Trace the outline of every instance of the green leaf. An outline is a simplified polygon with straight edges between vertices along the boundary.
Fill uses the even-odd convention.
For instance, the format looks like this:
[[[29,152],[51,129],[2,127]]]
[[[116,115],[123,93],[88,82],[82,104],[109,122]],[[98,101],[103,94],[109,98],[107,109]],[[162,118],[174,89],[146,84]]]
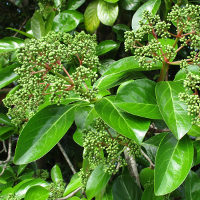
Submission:
[[[113,199],[116,200],[140,200],[141,198],[141,189],[139,188],[138,187],[133,178],[127,175],[120,175],[114,182],[112,190],[113,192]]]
[[[87,118],[87,117],[89,113],[92,109],[94,107],[90,106],[86,105],[88,106],[79,107],[76,109],[75,116],[75,123],[77,127],[78,128],[83,129],[87,128],[85,126]]]
[[[143,168],[140,172],[139,174],[140,182],[143,187],[144,188],[148,187],[151,183],[152,185],[154,181],[154,170],[148,167],[147,168]]]
[[[93,33],[96,31],[100,24],[100,21],[97,15],[97,10],[98,0],[94,1],[93,1],[89,4],[84,13],[84,20],[85,28],[88,32]]]
[[[191,116],[189,116],[187,110],[187,106],[185,102],[181,101],[179,97],[179,93],[184,92],[185,92],[185,90],[182,84],[178,82],[164,81],[166,82],[159,82],[156,86],[156,93],[157,103],[159,107],[160,111],[161,114],[165,122],[177,139],[181,139],[189,130],[191,127]]]
[[[115,3],[119,1],[120,0],[103,0],[106,2],[111,3]]]
[[[56,8],[60,8],[62,5],[63,0],[52,0],[54,1],[54,5]]]
[[[109,185],[106,187],[106,191],[103,195],[102,200],[113,200],[112,188],[111,185]]]
[[[149,0],[141,6],[134,14],[132,20],[132,29],[135,31],[139,29],[140,28],[139,21],[142,20],[143,13],[146,9],[147,10],[154,15],[156,14],[160,6],[161,2],[161,0]]]
[[[197,200],[199,198],[200,194],[200,178],[195,172],[191,171],[189,172],[191,173],[189,173],[187,178],[186,179],[184,187],[186,200]]]
[[[187,134],[192,136],[195,137],[200,137],[200,127],[197,125],[192,125],[191,129],[189,130]]]
[[[102,164],[100,165],[94,169],[94,170],[91,174],[87,182],[86,189],[86,194],[89,200],[90,200],[98,194],[105,188],[111,176],[107,173],[105,173],[103,169],[103,165]]]
[[[153,163],[155,162],[155,159],[157,151],[158,148],[160,143],[162,140],[167,134],[166,131],[165,133],[161,133],[152,137],[144,142],[143,141],[142,145],[146,150],[148,156],[149,156]]]
[[[73,175],[63,194],[63,196],[67,196],[68,195],[77,189],[82,186],[81,178],[79,174],[77,173]]]
[[[45,28],[46,34],[52,30],[53,25],[53,21],[55,17],[55,13],[56,15],[55,11],[51,11],[53,12],[50,12],[48,16],[45,24]]]
[[[8,116],[2,113],[0,113],[0,123],[3,124],[7,125],[8,126],[13,126],[13,123],[12,125],[10,118],[9,120]]]
[[[7,182],[4,178],[0,177],[0,184],[6,184]]]
[[[14,28],[8,27],[9,28],[5,28],[13,31],[14,31],[21,34],[22,35],[23,35],[29,38],[34,38],[33,35],[30,34],[20,30]]]
[[[21,38],[11,37],[6,37],[2,39],[0,39],[0,53],[4,53],[14,51],[18,49],[19,48],[24,46],[24,40],[20,39]]]
[[[63,181],[62,173],[60,168],[57,164],[55,165],[54,166],[51,170],[51,178],[54,183],[60,183],[58,182]]]
[[[13,64],[11,65],[6,67],[2,69],[0,69],[0,89],[8,85],[14,81],[18,79],[18,75],[14,73],[14,69],[20,65],[18,64]]]
[[[194,151],[192,141],[186,136],[181,139],[182,140],[177,141],[175,137],[171,134],[169,134],[165,136],[160,144],[156,157],[155,170],[155,193],[157,196],[164,195],[170,193],[180,186],[183,182],[188,174],[192,165]]]
[[[194,155],[193,167],[194,166],[195,166],[199,164],[200,164],[200,141],[198,140],[197,140],[193,142],[194,150],[195,150]]]
[[[188,72],[195,73],[193,74],[200,75],[200,73],[199,66],[197,65],[189,65],[188,67],[183,69],[179,70],[175,77],[174,81],[184,81],[186,78]]]
[[[165,197],[163,196],[155,196],[154,193],[154,189],[153,185],[151,185],[146,188],[145,189],[142,195],[142,196],[141,200],[165,200]]]
[[[45,23],[42,17],[42,16],[39,11],[36,11],[31,19],[31,27],[33,34],[35,38],[39,39],[44,36],[45,36],[46,32],[45,34]]]
[[[24,183],[19,187],[15,193],[16,196],[20,198],[24,198],[25,195],[30,188],[34,186],[41,186],[45,188],[46,188],[48,187],[48,183],[43,180],[38,178],[39,179],[34,179]]]
[[[130,31],[130,29],[127,25],[123,24],[117,24],[112,27],[112,28],[114,32],[115,32],[117,36],[117,40],[122,41],[120,42],[124,42],[125,38],[124,40],[124,32],[129,31]]]
[[[66,9],[69,10],[75,10],[81,6],[81,5],[85,3],[85,0],[68,0],[67,2]]]
[[[112,26],[117,18],[119,9],[118,4],[115,3],[115,4],[108,3],[102,0],[100,0],[97,7],[97,14],[100,21],[105,25]]]
[[[71,126],[74,120],[74,110],[76,106],[72,105],[63,105],[59,106],[53,105],[45,108],[34,115],[24,128],[21,133],[18,141],[15,153],[14,162],[16,164],[25,164],[31,162],[40,158],[52,149],[59,141]]]
[[[115,73],[126,72],[131,70],[136,71],[145,71],[148,69],[140,67],[138,62],[139,61],[135,60],[134,56],[129,56],[131,57],[126,57],[119,60],[111,64],[108,69],[103,75],[105,75],[103,76],[113,74]],[[154,70],[159,69],[163,68],[161,63],[158,63],[150,69]]]
[[[121,83],[125,82],[129,80],[143,78],[145,78],[145,75],[140,72],[136,72],[131,70],[128,71],[116,73],[105,75],[104,75],[98,79],[96,83],[93,85],[99,89],[108,89],[116,86],[121,84]]]
[[[24,171],[27,166],[27,164],[23,164],[25,165],[20,165],[18,166],[17,175],[18,176]]]
[[[153,119],[162,119],[159,109],[157,105],[155,94],[155,89],[156,83],[148,79],[139,79],[137,80],[128,82],[123,84],[119,87],[115,101],[115,104],[121,109],[131,114],[142,117]]]
[[[74,30],[82,21],[83,23],[83,16],[80,12],[72,10],[67,10],[62,12],[61,12],[54,18],[53,23],[53,30],[57,32],[68,32]]]
[[[47,200],[49,196],[50,192],[46,189],[44,187],[38,186],[33,186],[35,187],[31,187],[27,192],[25,196],[25,199],[23,200]]]
[[[107,97],[102,99],[95,104],[95,108],[99,116],[112,128],[119,133],[133,140],[138,143],[141,143],[149,127],[150,123],[150,121],[143,119],[142,121],[141,118],[130,115],[131,114],[121,112],[116,106],[113,102],[113,98],[107,98]]]
[[[73,135],[73,139],[78,145],[83,146],[83,134],[81,129],[77,128]]]
[[[120,5],[123,9],[128,10],[134,10],[132,11],[138,10],[136,9],[140,6],[140,2],[142,1],[138,0],[122,0]]]
[[[114,50],[112,49],[116,49],[119,48],[119,44],[112,40],[105,40],[101,42],[100,42],[97,47],[96,50],[96,55],[99,56],[107,53],[108,52]]]
[[[0,125],[0,136],[14,129],[14,127],[4,127],[6,126],[2,127]]]

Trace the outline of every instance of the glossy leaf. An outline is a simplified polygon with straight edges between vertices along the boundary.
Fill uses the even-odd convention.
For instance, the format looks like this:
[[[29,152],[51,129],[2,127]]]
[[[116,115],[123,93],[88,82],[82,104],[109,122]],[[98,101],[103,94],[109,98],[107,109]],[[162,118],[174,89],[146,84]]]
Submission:
[[[79,107],[76,109],[75,116],[75,122],[77,127],[81,129],[84,129],[85,127],[86,122],[87,118],[87,117],[89,113],[93,107],[91,106],[90,106],[86,105],[88,106]]]
[[[4,127],[6,126],[2,127],[0,125],[0,136],[14,129],[14,127]]]
[[[124,37],[124,32],[129,31],[130,31],[130,30],[129,26],[128,26],[124,24],[117,24],[112,27],[112,28],[114,32],[115,32],[117,36],[117,40],[118,40],[122,42],[125,40]]]
[[[0,123],[3,124],[10,126],[14,126],[13,125],[11,122],[11,121],[6,114],[0,113]]]
[[[130,70],[137,71],[145,71],[148,69],[140,67],[138,61],[133,57],[135,56],[131,56],[129,57],[123,58],[111,64],[106,72],[102,75],[105,75],[103,76],[115,73],[126,72]],[[156,65],[151,68],[151,70],[161,69],[162,65],[161,63],[157,63]]]
[[[147,10],[154,15],[156,14],[160,6],[161,2],[161,0],[149,0],[141,6],[134,14],[132,20],[132,29],[135,31],[139,29],[140,25],[139,26],[139,21],[142,20],[143,13],[146,9]]]
[[[197,125],[192,125],[191,129],[189,130],[187,134],[192,136],[195,137],[200,137],[200,127]]]
[[[114,181],[112,190],[113,192],[113,199],[116,200],[140,200],[141,198],[141,189],[139,188],[138,187],[133,178],[127,175],[121,175]]]
[[[167,134],[166,131],[165,133],[161,133],[152,137],[149,139],[143,142],[142,145],[145,149],[147,153],[148,157],[149,156],[153,163],[155,163],[155,159],[157,151],[158,148],[160,143],[162,140]]]
[[[65,190],[63,194],[63,196],[66,196],[71,193],[77,189],[82,186],[81,178],[79,174],[77,173],[78,174],[74,174],[71,179]]]
[[[20,30],[14,28],[8,27],[7,29],[14,31],[21,34],[22,35],[23,35],[29,38],[34,38],[33,35],[30,34]]]
[[[25,164],[31,162],[40,158],[48,152],[55,146],[68,130],[72,124],[74,119],[73,114],[76,106],[72,105],[63,105],[59,106],[53,105],[45,108],[32,117],[30,121],[26,125],[22,131],[19,138],[16,149],[15,153],[14,162],[16,164]]]
[[[96,50],[96,55],[99,56],[105,54],[110,51],[119,47],[119,44],[112,40],[105,40],[101,42],[100,42],[97,47]]]
[[[48,183],[43,180],[38,178],[39,179],[34,179],[24,183],[24,184],[21,185],[15,193],[16,196],[20,198],[24,198],[25,195],[30,188],[34,186],[41,186],[45,188],[49,187],[48,186]]]
[[[104,24],[110,26],[112,26],[117,18],[119,9],[118,4],[115,3],[115,4],[108,3],[103,0],[99,0],[99,2],[97,8],[97,14],[100,21]]]
[[[52,29],[53,25],[53,21],[55,17],[56,12],[55,11],[51,11],[53,12],[50,12],[47,18],[45,25],[45,30],[46,34],[50,32]]]
[[[82,21],[83,23],[83,16],[80,12],[72,10],[67,10],[62,12],[61,12],[57,15],[56,16],[53,21],[53,25],[52,29],[56,32],[68,32],[74,30]]]
[[[25,165],[20,165],[18,166],[17,175],[18,176],[24,171],[27,166],[27,164],[23,164]]]
[[[121,109],[131,114],[142,117],[153,119],[162,119],[159,109],[157,105],[155,94],[155,89],[156,83],[148,79],[139,79],[137,80],[128,82],[123,84],[119,87],[115,101],[115,104]]]
[[[200,178],[195,172],[191,171],[189,172],[191,173],[189,173],[187,178],[186,179],[184,187],[185,190],[185,194],[186,200],[197,200],[199,198],[200,194]]]
[[[193,73],[197,75],[200,75],[200,73],[199,66],[195,65],[189,65],[186,69],[184,68],[178,71],[178,72],[175,77],[174,81],[184,81],[186,78],[187,73],[189,72]]]
[[[62,181],[63,181],[62,173],[60,168],[57,164],[55,165],[54,166],[51,170],[51,178],[54,183],[58,183]]]
[[[11,65],[6,67],[0,70],[0,89],[8,85],[14,81],[18,79],[18,75],[14,73],[14,69],[20,65],[17,64],[13,64]]]
[[[24,46],[24,40],[20,39],[21,38],[11,37],[6,37],[2,39],[0,39],[0,53],[4,53],[12,51],[14,51],[19,48],[23,46]]]
[[[103,165],[99,165],[99,166],[95,168],[93,172],[91,174],[87,182],[86,189],[86,194],[88,198],[88,200],[90,200],[98,194],[101,190],[105,189],[106,186],[111,176],[107,173],[105,173],[103,169]]]
[[[116,73],[105,75],[104,75],[98,79],[96,83],[95,82],[95,87],[97,87],[99,89],[108,89],[116,86],[121,84],[121,83],[125,82],[129,80],[143,78],[145,78],[145,75],[140,72],[137,72],[129,70],[130,71],[127,71]]]
[[[150,187],[145,188],[144,192],[143,192],[141,200],[165,200],[165,197],[163,196],[155,196],[154,192],[154,188],[153,185],[148,186]]]
[[[140,2],[142,1],[139,0],[125,0],[121,1],[120,7],[121,5],[123,9],[128,10],[134,10],[134,11],[140,6]]]
[[[159,82],[156,87],[156,93],[157,103],[159,107],[160,112],[165,122],[177,139],[181,139],[189,130],[191,127],[191,116],[189,116],[187,110],[187,106],[185,102],[181,101],[179,97],[179,93],[184,92],[184,88],[182,84],[177,82],[166,81],[164,82]]]
[[[44,187],[38,186],[33,186],[35,187],[31,187],[27,192],[25,196],[25,199],[23,200],[47,200],[49,196],[50,192],[46,189]]]
[[[119,133],[133,140],[138,143],[141,143],[149,127],[150,123],[150,121],[143,119],[130,115],[131,114],[121,112],[116,106],[113,101],[113,98],[107,98],[107,97],[102,99],[95,104],[95,108],[99,116],[112,128]]]
[[[180,186],[183,182],[187,176],[189,172],[192,165],[193,157],[194,152],[192,142],[187,136],[183,137],[181,140],[177,141],[175,137],[173,135],[169,134],[165,136],[160,144],[156,157],[155,170],[155,194],[159,196],[164,195],[170,193]]]
[[[85,3],[85,0],[68,0],[67,2],[66,9],[69,10],[75,10]]]
[[[88,32],[93,33],[96,31],[100,24],[100,21],[97,15],[97,12],[98,0],[94,1],[93,1],[89,4],[84,13],[84,20],[85,28]]]
[[[111,3],[115,3],[119,1],[120,0],[103,0],[106,2]]]
[[[106,190],[104,194],[103,195],[102,200],[113,200],[112,188],[111,185],[108,185],[106,188]]]
[[[193,167],[194,166],[195,166],[199,164],[200,164],[200,141],[198,140],[197,140],[193,142],[194,150],[195,150],[194,155]]]
[[[73,139],[78,145],[83,146],[83,134],[81,129],[77,128],[73,135]]]
[[[36,11],[31,19],[31,27],[33,34],[35,38],[39,39],[44,36],[45,36],[46,32],[45,31],[45,23],[40,12]]]

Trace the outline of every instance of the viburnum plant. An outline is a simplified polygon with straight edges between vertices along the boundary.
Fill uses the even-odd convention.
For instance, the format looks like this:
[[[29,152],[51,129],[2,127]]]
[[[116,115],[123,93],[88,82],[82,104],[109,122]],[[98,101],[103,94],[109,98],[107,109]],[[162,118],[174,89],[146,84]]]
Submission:
[[[200,125],[200,98],[199,94],[200,80],[200,54],[200,6],[194,5],[187,5],[182,7],[175,5],[164,21],[152,11],[144,11],[143,16],[135,30],[125,32],[124,39],[125,52],[134,54],[112,62],[102,73],[103,65],[98,55],[104,55],[103,45],[97,43],[95,35],[90,35],[83,32],[75,32],[67,33],[50,31],[44,37],[28,39],[23,46],[17,52],[17,59],[20,64],[14,69],[18,76],[18,84],[7,96],[3,101],[8,110],[8,116],[20,132],[13,160],[14,164],[22,166],[40,159],[46,154],[57,144],[63,152],[59,142],[71,127],[75,128],[73,138],[76,143],[83,147],[83,160],[82,169],[77,173],[65,153],[63,154],[68,162],[74,174],[66,188],[59,167],[55,166],[52,170],[52,176],[53,184],[42,185],[38,188],[27,188],[23,195],[17,195],[23,190],[22,185],[2,193],[2,198],[27,199],[39,191],[45,193],[45,199],[67,199],[77,195],[71,199],[108,199],[112,200],[141,199],[191,199],[198,198],[199,192],[192,189],[200,180],[194,170],[200,163],[199,147]],[[148,7],[148,2],[141,7]]]

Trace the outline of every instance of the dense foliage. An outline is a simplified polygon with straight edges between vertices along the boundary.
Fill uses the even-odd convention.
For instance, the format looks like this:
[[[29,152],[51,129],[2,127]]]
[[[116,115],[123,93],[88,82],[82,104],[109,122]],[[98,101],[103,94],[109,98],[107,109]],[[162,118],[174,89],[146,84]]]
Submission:
[[[200,69],[200,1],[176,0],[94,0],[90,1],[80,0],[40,0],[36,1],[22,0],[1,1],[0,6],[7,10],[16,9],[18,13],[18,23],[13,24],[12,18],[5,18],[1,26],[0,53],[0,139],[1,143],[0,180],[0,200],[62,200],[66,199],[77,200],[166,200],[189,200],[198,199],[200,195],[200,141]]]

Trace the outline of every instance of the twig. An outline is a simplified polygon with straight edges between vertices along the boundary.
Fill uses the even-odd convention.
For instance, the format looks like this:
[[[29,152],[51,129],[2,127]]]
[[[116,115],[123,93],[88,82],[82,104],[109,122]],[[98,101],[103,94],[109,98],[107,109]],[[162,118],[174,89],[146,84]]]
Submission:
[[[0,165],[3,164],[8,163],[10,161],[11,157],[11,149],[12,145],[11,141],[11,137],[9,138],[8,149],[8,155],[6,160],[4,161],[0,161]]]
[[[65,200],[70,198],[74,196],[81,188],[80,187],[78,188],[74,191],[68,195],[64,197],[56,199],[57,200]]]
[[[6,149],[5,141],[2,141],[3,148],[0,152],[0,153],[5,152],[7,152],[7,147]]]
[[[7,162],[3,167],[1,172],[0,175],[1,176],[2,176],[7,166]]]
[[[155,168],[155,166],[151,160],[143,150],[141,149],[140,151],[145,158],[150,164],[150,168],[153,169]]]
[[[130,174],[133,178],[134,176],[136,180],[136,182],[139,188],[141,188],[139,177],[138,171],[137,168],[137,164],[134,158],[134,157],[129,155],[130,148],[128,147],[126,148],[125,148],[124,152],[125,158],[127,162]]]
[[[68,156],[64,150],[60,143],[57,144],[59,148],[65,159],[73,173],[74,175],[76,172],[76,171],[74,167],[73,166],[73,165],[70,160]]]

